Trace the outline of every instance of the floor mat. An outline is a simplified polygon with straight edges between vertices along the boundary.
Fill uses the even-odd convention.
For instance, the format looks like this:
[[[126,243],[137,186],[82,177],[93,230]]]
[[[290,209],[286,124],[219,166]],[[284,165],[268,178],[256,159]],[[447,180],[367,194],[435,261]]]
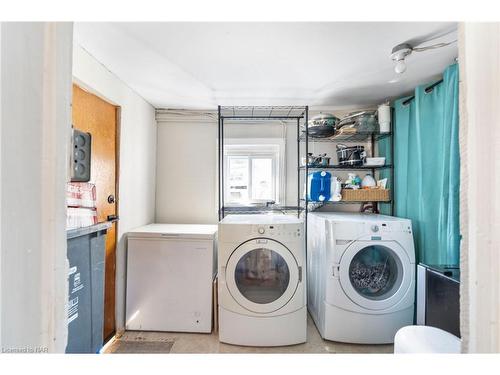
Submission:
[[[148,353],[153,354],[165,353],[169,353],[174,343],[173,341],[158,341],[120,340],[118,339],[111,345],[107,352],[109,353],[130,354],[144,354]]]

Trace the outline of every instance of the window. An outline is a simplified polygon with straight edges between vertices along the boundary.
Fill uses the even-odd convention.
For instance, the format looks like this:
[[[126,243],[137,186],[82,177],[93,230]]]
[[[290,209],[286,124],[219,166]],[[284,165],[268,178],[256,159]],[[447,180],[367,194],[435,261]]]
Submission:
[[[285,180],[280,175],[284,169],[281,164],[283,160],[282,155],[283,148],[281,144],[277,143],[271,143],[261,140],[254,144],[235,144],[229,141],[224,148],[224,160],[225,204],[242,205],[264,203],[273,201],[279,203],[284,198],[280,184]],[[274,142],[280,142],[279,139]]]

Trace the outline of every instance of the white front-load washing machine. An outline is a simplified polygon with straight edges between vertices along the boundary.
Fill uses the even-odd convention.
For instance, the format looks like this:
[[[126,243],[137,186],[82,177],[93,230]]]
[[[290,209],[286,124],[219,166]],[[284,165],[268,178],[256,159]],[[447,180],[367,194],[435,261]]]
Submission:
[[[328,340],[351,343],[375,344],[392,343],[396,332],[404,326],[413,324],[415,291],[415,257],[411,221],[406,219],[374,214],[346,213],[310,213],[308,217],[307,271],[308,275],[308,309],[322,337]]]
[[[229,215],[219,223],[218,236],[218,284],[219,338],[221,342],[247,346],[276,346],[298,344],[306,341],[307,322],[304,225],[302,220],[289,215]]]

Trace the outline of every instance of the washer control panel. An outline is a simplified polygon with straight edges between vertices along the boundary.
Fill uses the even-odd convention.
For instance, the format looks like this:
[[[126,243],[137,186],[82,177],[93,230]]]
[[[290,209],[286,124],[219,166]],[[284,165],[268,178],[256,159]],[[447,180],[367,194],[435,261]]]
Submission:
[[[302,225],[298,224],[262,224],[258,225],[252,225],[252,234],[258,237],[265,237],[277,239],[290,240],[299,239],[303,237],[303,232]]]
[[[403,222],[397,222],[382,221],[375,223],[366,223],[364,227],[370,231],[373,235],[377,233],[381,235],[387,233],[402,232],[411,234],[412,230],[411,225]]]

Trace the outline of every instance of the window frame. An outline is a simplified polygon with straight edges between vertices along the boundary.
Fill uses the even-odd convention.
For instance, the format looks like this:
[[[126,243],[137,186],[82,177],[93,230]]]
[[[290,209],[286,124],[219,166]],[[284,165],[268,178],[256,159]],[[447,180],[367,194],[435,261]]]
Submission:
[[[224,202],[226,205],[239,206],[264,204],[272,200],[278,204],[286,201],[286,194],[285,183],[286,179],[285,152],[285,143],[283,139],[279,138],[265,138],[243,139],[233,138],[225,140],[224,145],[223,164],[224,162]],[[229,161],[230,157],[239,157],[243,156],[248,157],[248,193],[249,199],[245,202],[238,202],[231,200],[229,195],[230,189],[228,184],[229,180]],[[272,188],[273,194],[273,199],[250,199],[252,192],[252,160],[256,159],[272,159],[272,178],[274,181]]]

